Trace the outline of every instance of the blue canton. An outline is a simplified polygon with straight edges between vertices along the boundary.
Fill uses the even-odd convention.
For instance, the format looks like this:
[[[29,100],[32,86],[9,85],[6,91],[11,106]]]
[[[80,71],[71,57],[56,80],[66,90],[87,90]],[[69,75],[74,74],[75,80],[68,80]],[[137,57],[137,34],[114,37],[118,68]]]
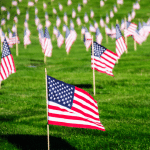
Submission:
[[[50,37],[47,27],[45,27],[45,30],[44,37],[50,39]]]
[[[2,56],[1,58],[5,57],[11,54],[8,44],[6,40],[6,38],[5,38],[3,43],[3,47]]]
[[[75,87],[76,86],[71,85],[55,79],[56,78],[50,77],[52,76],[47,76],[48,92],[48,100],[54,102],[58,104],[66,107],[70,109],[71,109],[73,102]]]
[[[120,32],[119,26],[120,25],[116,24],[116,39],[120,39],[118,38],[122,37],[121,30]]]

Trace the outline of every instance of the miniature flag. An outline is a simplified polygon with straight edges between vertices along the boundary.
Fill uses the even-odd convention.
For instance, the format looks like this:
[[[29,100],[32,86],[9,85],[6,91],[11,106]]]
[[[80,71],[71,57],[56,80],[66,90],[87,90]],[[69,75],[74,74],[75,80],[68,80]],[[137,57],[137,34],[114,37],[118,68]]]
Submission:
[[[123,37],[119,28],[119,26],[120,25],[116,24],[116,52],[119,57],[124,53],[124,51],[128,50],[127,49],[127,46]]]
[[[92,39],[91,35],[88,31],[86,27],[85,26],[85,31],[84,40],[84,44],[86,48],[89,48],[90,47],[92,43]]]
[[[24,33],[24,44],[25,46],[31,44],[30,37],[30,30],[27,28],[25,28]]]
[[[120,29],[123,30],[125,29],[125,23],[123,18],[121,21],[121,25]]]
[[[132,19],[130,14],[128,12],[128,22],[131,22]]]
[[[37,27],[38,25],[40,22],[40,21],[37,15],[35,15],[35,23]]]
[[[136,43],[141,44],[147,39],[145,37],[140,35],[138,31],[139,30],[136,30],[133,36],[134,41],[136,41]]]
[[[71,18],[70,20],[70,27],[74,28],[74,24]]]
[[[74,36],[73,38],[71,33],[70,35],[70,32],[67,26],[66,27],[66,35],[65,40],[66,48],[66,52],[69,53],[71,47],[74,41]]]
[[[15,45],[17,41],[18,45],[20,42],[18,35],[17,36],[15,32],[13,32],[12,38],[11,36],[9,43],[10,41],[10,44]]]
[[[107,13],[106,16],[106,23],[109,23],[109,17]]]
[[[110,18],[113,18],[114,16],[114,14],[112,10],[110,12]]]
[[[45,21],[45,25],[47,28],[50,27],[51,23],[48,19]]]
[[[17,14],[20,15],[20,10],[18,6],[17,9]]]
[[[44,50],[43,48],[45,56],[50,57],[51,57],[52,53],[52,47],[53,49],[52,45],[49,33],[47,27],[45,27],[44,40]]]
[[[39,14],[38,13],[38,10],[36,6],[35,8],[35,15]]]
[[[107,24],[105,27],[105,33],[110,36],[111,35],[111,31],[110,28],[108,28]]]
[[[77,9],[79,13],[81,10],[81,5],[79,3]]]
[[[87,0],[83,0],[83,4],[87,4]]]
[[[0,81],[2,81],[6,79],[6,77],[7,79],[9,75],[16,72],[15,66],[12,54],[11,55],[10,49],[6,40],[6,38],[5,38],[3,43],[3,47],[1,60],[0,73]]]
[[[59,9],[61,12],[63,8],[62,4],[59,3]]]
[[[46,20],[49,19],[48,14],[49,13],[45,12],[45,18]]]
[[[116,6],[115,4],[113,8],[115,13],[118,11]]]
[[[76,21],[78,26],[82,25],[81,24],[81,22],[80,17],[77,17]]]
[[[14,21],[16,23],[18,23],[18,19],[16,15],[15,14]]]
[[[136,14],[135,13],[134,9],[133,8],[131,15],[131,19],[134,19]]]
[[[93,18],[94,16],[94,11],[92,9],[90,12],[90,17]]]
[[[96,30],[98,28],[98,24],[94,19],[94,26]]]
[[[74,43],[77,37],[77,34],[73,27],[70,27],[70,33],[73,38],[73,43]]]
[[[103,39],[102,35],[98,27],[96,30],[96,35],[95,33],[96,37],[96,42],[99,44],[101,44]]]
[[[57,16],[56,22],[56,26],[59,27],[61,23],[61,21],[59,17]]]
[[[65,11],[63,19],[66,24],[67,24],[68,18],[66,13]]]
[[[47,5],[44,1],[43,3],[43,8],[46,9],[47,7]]]
[[[10,20],[10,14],[7,10],[7,20]]]
[[[34,2],[30,1],[28,2],[28,6],[34,6]]]
[[[57,12],[55,8],[53,8],[53,13],[56,14],[57,14]]]
[[[123,4],[123,0],[117,0],[117,4],[121,4],[122,5]]]
[[[66,32],[66,25],[64,23],[63,28],[63,32]]]
[[[64,42],[64,38],[58,29],[57,42],[57,46],[60,48]]]
[[[101,123],[99,117],[98,107],[97,103],[91,95],[82,89],[79,88],[70,84],[63,82],[52,77],[47,75],[47,79],[48,101],[48,124],[55,125],[63,126],[80,128],[84,128],[95,129],[105,131],[105,129]]]
[[[86,24],[89,20],[87,13],[85,13],[84,17],[84,21]]]
[[[29,18],[29,13],[30,12],[26,11],[26,19],[28,22]]]
[[[76,13],[74,9],[72,11],[72,18],[75,18],[76,17]]]
[[[57,38],[58,34],[58,30],[55,25],[53,29],[53,33]]]
[[[91,61],[92,69],[94,69],[102,73],[105,73],[111,76],[114,76],[112,72],[113,69],[117,59],[118,59],[118,55],[115,53],[109,50],[103,46],[98,44],[99,43],[94,42],[93,45],[93,49],[94,53],[93,55],[91,51]],[[92,48],[91,46],[91,50],[92,52]]]
[[[72,3],[72,1],[70,0],[68,0],[67,4],[69,7]]]
[[[103,7],[104,5],[104,1],[102,0],[100,0],[100,7]]]
[[[135,4],[134,2],[133,9],[138,9],[136,10],[140,9],[140,5],[139,4],[137,0]]]
[[[111,33],[110,37],[112,38],[116,38],[116,30],[112,24]]]
[[[17,6],[17,1],[12,1],[12,6]]]
[[[101,16],[100,22],[100,26],[103,27],[105,26],[105,24]]]
[[[124,30],[124,36],[126,37],[134,35],[135,31],[137,27],[137,25],[133,23],[129,22],[127,22],[127,29]]]
[[[1,26],[5,25],[6,22],[4,17],[1,21]]]
[[[96,30],[92,24],[90,22],[90,27],[89,28],[90,32],[96,32]]]
[[[1,7],[1,11],[6,11],[6,7],[2,6]]]
[[[16,28],[15,24],[13,24],[12,31],[15,32],[16,32]]]
[[[13,48],[13,45],[10,41],[12,37],[12,34],[9,28],[8,29],[9,41],[9,47],[12,48]]]

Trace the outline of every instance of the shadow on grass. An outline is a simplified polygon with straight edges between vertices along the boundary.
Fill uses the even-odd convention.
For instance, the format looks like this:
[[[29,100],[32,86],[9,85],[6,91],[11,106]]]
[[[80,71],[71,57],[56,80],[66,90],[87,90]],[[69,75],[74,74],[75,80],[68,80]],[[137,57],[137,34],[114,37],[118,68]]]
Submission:
[[[16,134],[18,135],[2,135],[1,138],[3,138],[14,145],[18,148],[22,150],[46,150],[47,148],[47,136],[33,135],[22,135]],[[62,138],[50,136],[50,149],[53,150],[75,150],[75,148],[73,147],[68,143],[64,140],[60,139]]]

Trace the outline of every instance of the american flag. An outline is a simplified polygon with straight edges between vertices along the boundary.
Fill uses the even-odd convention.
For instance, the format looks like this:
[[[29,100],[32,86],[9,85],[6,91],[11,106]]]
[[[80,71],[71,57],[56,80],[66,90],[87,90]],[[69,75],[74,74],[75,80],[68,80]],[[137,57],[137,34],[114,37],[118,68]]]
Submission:
[[[125,23],[123,18],[121,21],[121,25],[120,29],[123,30],[125,29]]]
[[[123,4],[123,0],[117,0],[117,4]]]
[[[9,47],[12,48],[13,46],[13,45],[10,41],[11,37],[12,39],[12,34],[9,28],[8,29],[9,41]]]
[[[134,19],[136,14],[133,8],[131,15],[131,18]]]
[[[130,13],[128,13],[128,22],[131,22],[132,19]]]
[[[63,32],[66,32],[66,25],[64,23],[63,28]]]
[[[87,4],[87,0],[83,0],[83,4]]]
[[[47,12],[45,12],[45,18],[46,20],[50,18],[49,17]]]
[[[10,20],[10,14],[7,10],[7,20]]]
[[[147,22],[148,25],[150,25],[150,17]]]
[[[57,46],[60,48],[64,42],[64,38],[58,29],[57,42]]]
[[[137,0],[136,3],[133,4],[133,9],[138,9],[136,10],[140,9],[140,6]]]
[[[16,26],[17,25],[13,24],[12,31],[15,32],[16,32]]]
[[[85,33],[85,27],[82,26],[81,30],[81,34],[84,35]]]
[[[59,27],[61,23],[61,21],[59,17],[57,16],[56,22],[56,26]]]
[[[79,13],[81,10],[81,5],[79,3],[77,9]]]
[[[27,28],[28,28],[28,23],[26,19],[25,18],[24,27]]]
[[[6,22],[4,17],[1,21],[1,26],[5,25]]]
[[[102,0],[100,0],[100,7],[103,7],[104,5],[104,1]]]
[[[134,35],[135,31],[137,27],[137,25],[133,23],[129,22],[127,22],[127,29],[124,30],[124,36],[126,37]]]
[[[43,29],[38,29],[39,35],[39,41],[41,45],[42,49],[43,52],[44,50],[44,34]]]
[[[47,7],[47,5],[44,1],[43,3],[43,8],[46,9]]]
[[[75,18],[76,17],[76,13],[74,9],[72,9],[72,18]]]
[[[15,66],[12,54],[11,53],[7,42],[6,39],[4,39],[3,46],[1,61],[0,76],[0,81],[2,81],[6,79],[6,77],[7,79],[9,75],[16,72]]]
[[[26,11],[26,20],[29,20],[29,13],[30,12]]]
[[[80,17],[77,17],[76,21],[78,26],[82,25],[81,24],[81,22]]]
[[[84,40],[84,44],[86,48],[89,48],[91,46],[92,42],[92,38],[90,33],[89,33],[87,28],[85,26],[85,31]]]
[[[63,19],[66,24],[67,24],[68,19],[67,14],[65,11]]]
[[[1,7],[1,11],[6,11],[6,7],[2,6]]]
[[[14,18],[14,22],[17,23],[18,23],[18,19],[16,15]]]
[[[95,33],[96,38],[96,42],[99,44],[101,44],[103,39],[102,35],[98,27],[96,30],[96,35]]]
[[[94,19],[94,26],[96,30],[98,28],[98,24]]]
[[[127,46],[124,39],[122,35],[118,24],[116,24],[116,53],[118,54],[119,58],[124,52],[125,51],[127,50]]]
[[[59,3],[59,9],[61,12],[63,8],[62,4]]]
[[[3,31],[0,32],[2,32],[1,35],[1,41],[3,44],[5,37],[5,35]]]
[[[20,10],[18,6],[17,9],[17,14],[20,15]]]
[[[66,52],[69,53],[71,47],[74,41],[74,37],[71,36],[74,34],[70,34],[70,32],[67,26],[66,27],[66,33],[65,40],[66,48]]]
[[[110,18],[113,18],[114,16],[114,14],[112,10],[110,12]]]
[[[96,32],[96,30],[92,24],[90,22],[89,31],[92,32]]]
[[[109,23],[109,17],[107,13],[106,16],[106,23]]]
[[[138,31],[139,30],[136,30],[133,36],[134,42],[135,40],[138,44],[142,44],[146,39],[146,37],[140,35]]]
[[[52,45],[49,33],[47,27],[45,27],[44,40],[44,50],[43,48],[45,56],[50,57],[51,57],[52,53],[53,46]]]
[[[116,6],[115,4],[113,8],[115,13],[118,11]]]
[[[105,24],[101,16],[100,22],[100,26],[103,27],[105,26]]]
[[[93,45],[93,47],[94,55],[91,51],[91,61],[92,69],[94,69],[102,73],[105,73],[111,76],[113,76],[112,70],[113,70],[115,63],[118,58],[118,55],[115,53],[107,49],[103,46],[98,44],[99,43],[94,42]],[[91,50],[92,52],[92,48],[91,46]]]
[[[94,11],[92,10],[90,10],[90,17],[93,18],[94,16]]]
[[[86,24],[89,20],[87,13],[85,13],[84,17],[84,21]]]
[[[27,28],[25,28],[24,33],[24,45],[28,45],[31,44],[30,37],[30,30]]]
[[[55,25],[53,29],[53,33],[57,38],[58,34],[58,30],[56,26]]]
[[[72,3],[72,1],[70,0],[68,0],[67,4],[69,7]]]
[[[39,2],[37,1],[39,0],[35,0],[35,3]]]
[[[28,6],[34,6],[34,2],[30,1],[28,2]]]
[[[17,36],[15,32],[14,31],[12,37],[11,37],[9,42],[11,42],[9,43],[13,45],[16,44],[16,41],[19,45],[20,41],[18,35]]]
[[[105,131],[105,129],[101,123],[99,117],[98,107],[97,103],[91,95],[85,91],[84,90],[72,85],[56,79],[52,77],[47,75],[47,79],[48,99],[48,124],[55,125],[71,127],[82,128],[96,129],[100,130]]]
[[[55,8],[54,9],[53,7],[53,12],[56,16],[57,12]]]
[[[17,1],[12,1],[12,6],[17,6]]]
[[[107,24],[105,27],[105,32],[107,35],[111,35],[111,32],[110,28],[108,28]]]
[[[39,14],[38,13],[38,10],[36,6],[35,8],[35,15]]]
[[[35,23],[37,27],[38,25],[40,22],[40,21],[37,15],[35,15]]]
[[[51,22],[47,19],[45,22],[45,26],[48,28],[51,24]]]
[[[112,38],[116,38],[116,30],[112,24],[111,31],[111,35],[108,35]]]
[[[73,43],[74,43],[77,37],[77,34],[73,27],[70,27],[70,33],[73,38]]]
[[[144,28],[143,27],[141,23],[142,22],[139,22],[138,27],[138,31],[141,36],[144,36],[145,34]]]
[[[70,27],[73,27],[74,29],[74,24],[71,18],[70,21]]]

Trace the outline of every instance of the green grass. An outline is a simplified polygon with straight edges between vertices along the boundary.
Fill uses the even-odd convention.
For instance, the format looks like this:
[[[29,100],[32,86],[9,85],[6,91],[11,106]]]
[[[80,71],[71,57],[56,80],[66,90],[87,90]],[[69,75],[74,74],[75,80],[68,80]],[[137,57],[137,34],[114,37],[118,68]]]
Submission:
[[[52,150],[65,149],[63,150],[78,149],[86,150],[113,149],[117,149],[146,150],[150,149],[150,142],[149,138],[150,132],[149,124],[150,124],[149,118],[150,95],[149,93],[150,89],[150,58],[149,60],[150,54],[149,46],[150,36],[141,46],[137,44],[137,51],[134,51],[134,43],[131,37],[128,38],[128,54],[124,53],[119,60],[118,64],[116,64],[113,71],[115,78],[95,71],[96,81],[96,96],[93,95],[92,75],[90,49],[87,53],[85,47],[81,40],[80,29],[76,25],[76,19],[73,19],[78,36],[70,51],[69,55],[66,54],[64,43],[60,49],[57,47],[56,40],[52,41],[53,47],[52,57],[47,59],[46,64],[44,64],[44,56],[39,44],[38,35],[34,21],[34,7],[28,9],[30,17],[28,22],[31,33],[31,40],[32,44],[28,46],[25,50],[23,44],[24,25],[23,27],[27,5],[27,1],[23,0],[19,5],[21,14],[18,18],[18,33],[20,38],[19,51],[19,56],[16,56],[15,46],[11,50],[14,60],[16,68],[16,73],[10,75],[6,80],[2,81],[0,92],[0,149],[13,150],[27,150],[31,149],[42,150],[47,149],[47,126],[46,113],[45,68],[47,68],[48,75],[67,83],[75,85],[85,90],[91,94],[98,103],[100,119],[106,130],[105,132],[97,130],[74,128],[50,125],[50,146]],[[67,7],[67,1],[61,1],[55,0],[52,7],[50,0],[45,1],[48,5],[47,11],[52,24],[49,30],[52,39],[53,27],[55,23],[56,16],[53,16],[52,11],[53,6],[57,9],[58,15],[62,20],[65,10],[68,16],[71,18],[72,8],[77,8],[78,2],[82,5],[81,0],[72,0],[73,5]],[[99,1],[93,0],[95,1],[89,0],[87,5],[83,7],[80,13],[77,12],[77,16],[81,16],[82,23],[85,11],[89,16],[90,12],[90,8],[94,10],[95,18],[89,22],[93,24],[93,20],[99,22],[101,15],[105,20],[106,12],[107,14],[116,2],[116,0],[107,0],[103,8],[99,8]],[[118,8],[118,11],[113,19],[110,19],[109,28],[112,23],[115,27],[116,18],[120,22],[122,18],[127,17],[128,13],[131,12],[133,4],[136,0],[125,0],[123,5]],[[133,22],[138,23],[138,21],[147,21],[150,16],[149,12],[150,8],[148,1],[144,0],[140,1],[141,9],[136,11],[136,16]],[[6,33],[8,26],[11,30],[13,23],[13,18],[16,13],[16,8],[11,6],[11,0],[1,0],[0,6],[5,5],[11,13],[11,19],[8,21],[4,30]],[[103,37],[102,45],[115,52],[115,39],[109,39],[108,44],[106,42],[104,29],[100,27]],[[37,7],[39,11],[38,15],[44,27],[44,20],[43,1],[39,0]],[[58,1],[63,5],[63,10],[61,13],[58,9]],[[6,18],[6,12],[1,12],[0,19],[4,17]],[[62,33],[62,23],[59,29]],[[88,27],[88,24],[82,24]]]

